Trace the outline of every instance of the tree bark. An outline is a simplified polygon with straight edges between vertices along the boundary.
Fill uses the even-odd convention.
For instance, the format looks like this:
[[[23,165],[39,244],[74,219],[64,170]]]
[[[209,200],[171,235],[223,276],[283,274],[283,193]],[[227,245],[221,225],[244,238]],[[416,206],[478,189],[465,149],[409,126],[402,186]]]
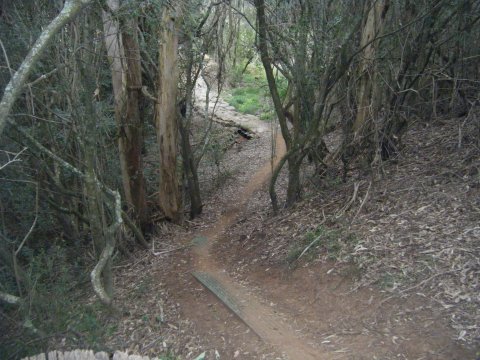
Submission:
[[[195,160],[193,150],[190,141],[190,136],[191,122],[193,115],[193,95],[196,82],[200,73],[201,69],[194,71],[194,54],[192,38],[189,36],[184,45],[187,64],[185,72],[186,81],[185,88],[185,111],[183,116],[181,112],[178,117],[178,122],[180,134],[181,146],[181,152],[183,165],[184,175],[187,181],[188,187],[187,191],[190,199],[190,218],[192,219],[201,214],[203,207],[200,190],[197,167]]]
[[[367,1],[366,5],[369,10],[363,28],[361,40],[360,44],[360,48],[365,47],[363,51],[363,58],[360,63],[360,72],[361,76],[358,88],[357,103],[357,112],[355,120],[353,124],[354,139],[361,137],[367,125],[367,120],[372,117],[372,106],[375,69],[375,59],[376,49],[379,43],[371,41],[382,32],[384,25],[386,16],[389,6],[389,0],[378,0],[373,3]]]
[[[145,182],[143,174],[143,160],[142,156],[143,138],[143,120],[140,115],[140,105],[142,101],[142,78],[140,49],[138,41],[137,28],[137,20],[134,18],[126,20],[125,29],[122,34],[127,66],[127,98],[126,121],[125,131],[126,135],[126,145],[127,171],[131,188],[132,203],[135,210],[135,214],[141,226],[145,225],[147,221],[147,211]]]
[[[160,31],[160,40],[158,86],[158,101],[156,105],[156,118],[157,138],[160,156],[160,172],[159,205],[167,218],[176,223],[181,223],[183,214],[177,167],[177,149],[178,137],[177,114],[177,85],[178,81],[177,58],[178,39],[177,28],[177,16],[174,11],[166,6],[162,18],[162,27]]]
[[[125,198],[137,221],[142,227],[147,221],[147,212],[145,182],[143,174],[143,161],[141,151],[143,144],[143,123],[140,116],[139,105],[141,98],[142,81],[141,74],[140,52],[137,34],[137,22],[135,18],[127,19],[124,24],[124,29],[120,28],[119,21],[113,19],[110,13],[103,12],[104,23],[105,41],[108,56],[111,65],[113,89],[115,100],[115,117],[118,128],[118,143],[120,162],[122,174],[122,181]],[[113,13],[119,9],[119,0],[108,0],[107,4]]]
[[[301,165],[303,158],[301,151],[299,154],[291,157],[288,161],[288,180],[286,202],[285,204],[288,208],[301,199],[301,190],[300,171]]]
[[[201,214],[203,207],[201,199],[197,170],[193,156],[188,131],[184,124],[179,124],[181,136],[181,144],[182,158],[184,170],[188,185],[188,192],[190,199],[190,218],[192,219]]]
[[[255,0],[255,6],[257,11],[258,31],[258,35],[259,49],[263,66],[264,67],[271,96],[274,104],[275,111],[279,121],[282,134],[286,144],[287,152],[291,147],[291,136],[288,128],[287,123],[279,93],[278,92],[274,75],[271,65],[271,58],[269,57],[267,39],[267,27],[265,15],[265,5],[264,0]]]
[[[290,206],[299,198],[300,192],[300,184],[299,177],[300,165],[294,165],[294,161],[293,150],[295,146],[294,140],[288,128],[287,120],[277,87],[271,64],[271,59],[268,52],[267,35],[267,27],[265,13],[265,5],[264,0],[255,0],[255,6],[257,11],[258,33],[259,49],[263,66],[265,71],[270,92],[273,102],[276,114],[278,118],[282,135],[286,145],[287,153],[276,166],[270,184],[270,196],[274,212],[278,211],[278,202],[275,190],[275,182],[280,172],[286,161],[288,161],[289,177],[286,205]],[[295,173],[290,173],[291,169]]]

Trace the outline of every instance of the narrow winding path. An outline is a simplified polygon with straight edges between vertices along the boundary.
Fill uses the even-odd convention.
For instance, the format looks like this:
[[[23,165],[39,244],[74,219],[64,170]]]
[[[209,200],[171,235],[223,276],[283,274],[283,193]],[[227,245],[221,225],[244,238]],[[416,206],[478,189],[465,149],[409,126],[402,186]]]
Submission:
[[[222,270],[220,266],[211,255],[210,251],[214,243],[220,240],[226,229],[233,223],[255,191],[259,189],[271,176],[272,168],[285,152],[285,144],[279,131],[276,137],[276,157],[272,162],[270,158],[265,158],[265,163],[251,178],[242,190],[242,201],[231,206],[218,220],[213,226],[197,235],[194,248],[195,256],[194,277],[211,291],[232,311],[261,338],[267,343],[286,355],[291,360],[308,360],[325,359],[330,357],[313,347],[307,340],[301,337],[299,331],[292,327],[293,321],[286,321],[274,312],[266,299],[260,299],[249,289],[239,284]],[[241,124],[246,123],[248,127],[261,136],[270,136],[268,125],[251,115],[246,116],[237,112],[231,107],[218,98],[216,115],[224,119],[230,119]],[[205,88],[200,84],[197,95],[201,99],[205,94]],[[212,97],[216,101],[214,93]]]

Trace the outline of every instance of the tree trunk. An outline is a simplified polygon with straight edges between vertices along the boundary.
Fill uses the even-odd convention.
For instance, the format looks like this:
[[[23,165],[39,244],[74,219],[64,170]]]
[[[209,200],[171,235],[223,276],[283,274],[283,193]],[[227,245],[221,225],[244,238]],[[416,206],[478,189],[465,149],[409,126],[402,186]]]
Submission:
[[[143,144],[143,125],[140,117],[139,106],[142,84],[141,74],[140,53],[137,36],[137,23],[135,19],[126,19],[125,28],[121,33],[119,22],[113,19],[110,13],[103,12],[104,23],[105,41],[108,56],[111,65],[113,89],[115,100],[115,117],[118,128],[118,143],[123,187],[125,198],[135,217],[142,226],[147,222],[146,192],[143,171],[143,163],[141,151]],[[119,9],[119,0],[108,0],[107,3],[112,12]]]
[[[288,161],[288,177],[287,196],[285,205],[288,207],[292,206],[293,204],[301,199],[301,191],[300,170],[303,157],[301,153],[291,157]]]
[[[285,116],[283,107],[277,87],[273,71],[271,65],[271,59],[268,52],[267,35],[267,27],[265,15],[265,5],[264,0],[255,0],[255,5],[257,12],[259,49],[262,63],[264,67],[270,92],[274,106],[280,125],[282,134],[288,151],[291,147],[291,136],[287,125],[287,121]]]
[[[193,150],[190,141],[190,136],[191,122],[193,115],[193,94],[196,81],[200,73],[200,69],[194,71],[194,53],[192,45],[192,38],[188,37],[184,44],[185,54],[187,65],[185,71],[186,82],[185,87],[185,110],[178,116],[179,121],[178,123],[180,132],[181,142],[181,150],[184,174],[186,178],[188,186],[187,190],[190,200],[190,218],[192,219],[201,214],[203,208],[197,171],[198,167],[195,160]]]
[[[177,18],[175,12],[169,8],[165,8],[162,18],[162,28],[160,32],[160,40],[158,86],[158,101],[156,105],[156,118],[157,138],[160,156],[160,173],[159,204],[164,213],[167,218],[176,223],[181,223],[182,219],[182,210],[180,189],[177,168],[177,147],[178,137],[177,114],[177,104],[176,100],[178,79],[177,62],[177,55],[178,39],[176,22]]]
[[[112,258],[115,238],[111,236],[107,224],[106,216],[107,211],[101,187],[96,175],[98,158],[97,157],[98,131],[97,133],[98,124],[97,121],[98,117],[92,100],[86,95],[94,92],[94,77],[84,65],[89,63],[89,59],[81,58],[78,54],[77,65],[79,73],[79,81],[78,85],[79,97],[75,105],[84,104],[84,111],[81,112],[78,117],[79,126],[83,126],[85,139],[81,144],[82,150],[84,157],[83,161],[85,169],[84,185],[87,209],[87,214],[89,221],[89,228],[94,244],[95,256],[102,265],[96,277],[92,278],[92,286],[101,299],[105,304],[110,305],[113,294]]]
[[[292,205],[297,200],[300,193],[300,187],[299,174],[300,168],[295,169],[294,162],[292,161],[294,144],[291,133],[287,125],[287,120],[277,87],[271,64],[271,57],[269,56],[267,38],[267,28],[265,12],[265,4],[264,0],[255,0],[255,5],[257,13],[258,31],[258,44],[262,63],[265,71],[268,84],[277,117],[280,125],[282,136],[285,142],[287,152],[274,169],[269,189],[273,210],[276,213],[278,209],[278,202],[275,190],[275,184],[279,174],[286,161],[288,161],[289,177],[286,206]],[[295,171],[290,175],[290,170]]]
[[[193,156],[189,136],[188,130],[183,124],[179,124],[180,128],[181,136],[181,144],[182,158],[185,175],[187,179],[188,187],[188,192],[190,199],[190,218],[192,219],[201,214],[202,213],[203,205],[201,200],[200,189],[198,178],[197,170]]]
[[[125,138],[125,145],[127,169],[126,169],[130,187],[132,204],[135,210],[135,214],[141,226],[145,225],[147,221],[147,211],[145,182],[143,174],[143,160],[142,156],[143,138],[143,120],[140,116],[141,91],[142,86],[141,60],[137,32],[137,22],[135,18],[126,20],[124,29],[122,36],[126,59],[127,69],[127,100],[126,115]]]
[[[373,95],[374,78],[375,68],[375,58],[377,43],[371,41],[382,32],[386,16],[389,6],[389,0],[377,0],[373,5],[370,1],[366,3],[368,13],[363,28],[360,46],[361,49],[367,44],[363,51],[363,58],[360,64],[360,72],[361,76],[357,94],[357,114],[353,126],[354,138],[357,139],[363,135],[368,126],[367,122],[369,118],[372,118],[372,108],[371,104]]]

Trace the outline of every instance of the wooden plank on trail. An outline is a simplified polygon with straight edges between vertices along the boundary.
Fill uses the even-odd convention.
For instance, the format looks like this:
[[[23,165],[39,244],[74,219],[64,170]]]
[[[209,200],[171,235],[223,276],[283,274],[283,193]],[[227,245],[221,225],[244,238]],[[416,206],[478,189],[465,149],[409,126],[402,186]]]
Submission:
[[[202,284],[216,296],[233,312],[243,321],[249,326],[250,326],[246,321],[246,320],[243,316],[242,310],[242,306],[230,295],[225,287],[218,281],[210,275],[204,272],[195,271],[191,274]]]
[[[234,313],[255,333],[266,342],[280,349],[292,360],[312,360],[329,359],[332,357],[326,357],[300,337],[296,330],[286,323],[272,311],[271,306],[263,304],[254,298],[246,294],[245,291],[222,274],[217,274],[197,271],[191,273],[199,282],[209,290]]]

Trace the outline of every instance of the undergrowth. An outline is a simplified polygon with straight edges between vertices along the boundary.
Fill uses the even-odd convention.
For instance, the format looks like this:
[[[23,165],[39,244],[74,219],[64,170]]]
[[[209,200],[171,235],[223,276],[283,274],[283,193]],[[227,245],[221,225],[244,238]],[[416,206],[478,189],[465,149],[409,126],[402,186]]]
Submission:
[[[80,272],[78,264],[60,247],[54,246],[47,251],[43,250],[35,255],[26,253],[30,259],[25,272],[27,277],[23,291],[25,300],[18,307],[10,306],[4,306],[0,308],[2,319],[0,342],[0,359],[15,359],[49,350],[49,344],[58,345],[57,349],[68,344],[72,346],[97,350],[102,350],[103,337],[110,335],[116,330],[115,325],[105,325],[102,319],[103,307],[100,303],[88,304],[79,299],[83,296],[83,289],[88,287],[89,283],[87,274]],[[12,282],[7,279],[1,279],[3,289],[15,294]]]

